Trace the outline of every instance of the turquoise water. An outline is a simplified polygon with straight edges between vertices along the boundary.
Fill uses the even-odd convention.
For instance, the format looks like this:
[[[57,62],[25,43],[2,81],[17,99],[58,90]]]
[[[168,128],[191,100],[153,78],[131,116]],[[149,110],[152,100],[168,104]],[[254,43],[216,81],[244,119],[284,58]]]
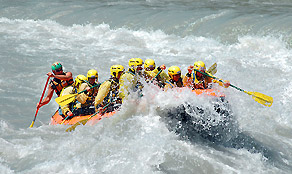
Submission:
[[[292,153],[292,123],[291,119],[292,85],[290,81],[292,67],[291,58],[292,24],[291,1],[201,1],[197,0],[171,1],[158,1],[152,0],[142,1],[8,1],[1,0],[0,11],[0,75],[0,173],[196,173],[291,173]],[[98,70],[101,82],[109,78],[109,67],[114,64],[121,64],[127,67],[127,62],[131,57],[154,58],[157,65],[164,64],[168,67],[175,65],[180,66],[183,73],[187,73],[187,67],[198,60],[203,60],[209,68],[215,61],[218,65],[217,77],[228,80],[233,84],[245,90],[258,92],[274,97],[274,104],[270,107],[265,107],[254,101],[252,97],[231,87],[223,90],[231,106],[238,123],[237,129],[244,134],[245,144],[239,149],[217,144],[211,144],[200,139],[189,141],[181,140],[177,134],[168,130],[154,106],[165,108],[178,104],[183,101],[173,99],[173,94],[155,91],[155,98],[151,94],[154,90],[145,87],[145,97],[138,103],[128,102],[115,117],[101,121],[98,125],[78,127],[73,133],[65,133],[66,126],[49,126],[50,118],[58,106],[53,100],[47,105],[40,109],[33,129],[28,129],[36,110],[36,104],[39,100],[46,80],[46,73],[50,71],[50,65],[56,61],[62,62],[65,70],[72,72],[74,77],[80,74],[84,74],[93,67]],[[184,91],[181,95],[185,100],[198,104],[207,105],[209,99],[195,97]],[[260,146],[267,153],[253,152],[248,144]],[[238,135],[230,133],[233,138]]]

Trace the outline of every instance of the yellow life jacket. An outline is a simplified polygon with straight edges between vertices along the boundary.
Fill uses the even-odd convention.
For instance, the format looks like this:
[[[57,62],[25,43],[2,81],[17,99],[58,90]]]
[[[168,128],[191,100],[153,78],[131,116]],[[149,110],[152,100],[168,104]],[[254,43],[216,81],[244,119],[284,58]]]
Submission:
[[[103,106],[107,105],[108,103],[112,103],[114,101],[118,98],[119,98],[119,83],[118,83],[112,79],[108,79],[110,80],[106,80],[109,81],[111,83],[110,88],[110,89],[107,95],[104,99],[102,103]]]
[[[120,85],[119,89],[120,93],[119,94],[120,98],[125,99],[123,98],[127,98],[127,97],[130,93],[130,91],[135,91],[136,86],[137,88],[138,77],[133,71],[129,70],[129,71],[125,73],[120,77],[119,82],[119,87]]]
[[[181,79],[180,77],[178,82],[176,82],[171,79],[166,81],[165,83],[169,84],[171,87],[171,88],[178,87],[183,87],[184,86],[182,81],[182,77]]]
[[[86,100],[83,104],[82,102],[82,107],[88,106],[92,105],[98,92],[98,91],[100,84],[94,83],[95,84],[91,84],[87,81],[83,82],[79,87],[79,89],[76,89],[75,87],[75,92],[77,93],[84,90],[88,87],[97,86],[93,88],[92,87],[89,91],[85,91],[85,92],[81,94],[86,95],[86,99],[84,96],[85,101]],[[80,93],[79,95],[81,95]]]
[[[209,87],[209,83],[212,82],[209,77],[203,76],[202,79],[198,80],[195,73],[192,73],[193,85],[193,89],[208,89]]]

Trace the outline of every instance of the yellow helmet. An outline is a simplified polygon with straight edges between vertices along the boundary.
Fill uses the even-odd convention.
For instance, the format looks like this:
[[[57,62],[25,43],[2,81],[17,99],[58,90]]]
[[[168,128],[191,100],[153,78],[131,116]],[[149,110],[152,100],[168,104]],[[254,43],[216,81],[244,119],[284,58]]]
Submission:
[[[112,76],[116,78],[118,78],[119,71],[120,72],[124,72],[124,67],[121,65],[113,65],[112,67],[111,65],[110,71]]]
[[[136,66],[142,66],[143,64],[143,60],[140,58],[135,58],[136,60]]]
[[[149,68],[155,69],[155,61],[152,59],[146,59],[144,65],[144,69]]]
[[[85,82],[87,79],[84,75],[81,74],[79,75],[75,78],[74,86],[78,87],[81,83]]]
[[[88,71],[87,74],[87,80],[90,78],[96,78],[96,81],[98,81],[98,74],[97,70],[92,69]]]
[[[137,69],[137,66],[142,66],[143,64],[143,60],[140,58],[131,58],[129,61],[129,68],[134,71]]]
[[[196,69],[200,71],[205,72],[206,71],[206,67],[204,62],[202,61],[198,61],[194,63],[194,69]]]
[[[168,71],[168,75],[169,75],[172,80],[173,78],[173,76],[176,75],[181,74],[181,71],[179,67],[177,66],[172,66],[170,67],[169,67]]]
[[[137,66],[135,58],[131,58],[129,61],[129,67],[136,67]]]

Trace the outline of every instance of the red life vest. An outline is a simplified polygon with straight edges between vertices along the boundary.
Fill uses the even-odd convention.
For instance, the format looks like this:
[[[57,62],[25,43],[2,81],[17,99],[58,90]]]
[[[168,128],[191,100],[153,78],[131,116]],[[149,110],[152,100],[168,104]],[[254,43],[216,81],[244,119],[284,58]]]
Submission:
[[[54,90],[58,96],[59,97],[62,90],[64,88],[68,86],[73,84],[74,83],[73,78],[71,78],[68,80],[62,80],[55,78],[52,80],[51,80],[50,84],[51,86]],[[66,73],[63,73],[63,75],[66,75]]]

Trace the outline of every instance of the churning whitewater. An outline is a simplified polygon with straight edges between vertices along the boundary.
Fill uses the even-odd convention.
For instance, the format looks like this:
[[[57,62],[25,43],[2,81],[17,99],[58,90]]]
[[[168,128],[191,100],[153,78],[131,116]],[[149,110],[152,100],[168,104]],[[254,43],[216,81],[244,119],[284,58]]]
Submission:
[[[158,173],[280,173],[287,174],[292,172],[292,84],[291,80],[292,70],[292,15],[291,10],[292,2],[285,0],[272,1],[266,0],[241,1],[237,0],[210,1],[194,0],[159,0],[82,1],[40,0],[17,1],[1,0],[0,11],[0,99],[0,174],[49,173]],[[151,84],[144,84],[143,97],[130,96],[114,116],[102,119],[96,126],[81,125],[71,132],[65,132],[69,125],[49,125],[51,117],[58,108],[55,93],[50,103],[40,108],[33,128],[29,128],[35,114],[51,65],[57,61],[62,63],[65,71],[72,71],[74,79],[79,74],[85,75],[89,69],[97,69],[100,83],[110,78],[110,67],[115,64],[120,64],[128,68],[128,60],[134,57],[154,59],[157,66],[165,64],[167,68],[174,65],[180,66],[183,75],[187,73],[187,67],[200,59],[205,62],[207,67],[217,63],[216,77],[228,80],[234,85],[244,90],[258,92],[273,97],[273,104],[270,108],[262,105],[249,95],[232,87],[223,88],[218,85],[213,86],[225,95],[224,101],[216,100],[210,96],[196,95],[190,90],[179,92],[173,90],[163,91]]]

